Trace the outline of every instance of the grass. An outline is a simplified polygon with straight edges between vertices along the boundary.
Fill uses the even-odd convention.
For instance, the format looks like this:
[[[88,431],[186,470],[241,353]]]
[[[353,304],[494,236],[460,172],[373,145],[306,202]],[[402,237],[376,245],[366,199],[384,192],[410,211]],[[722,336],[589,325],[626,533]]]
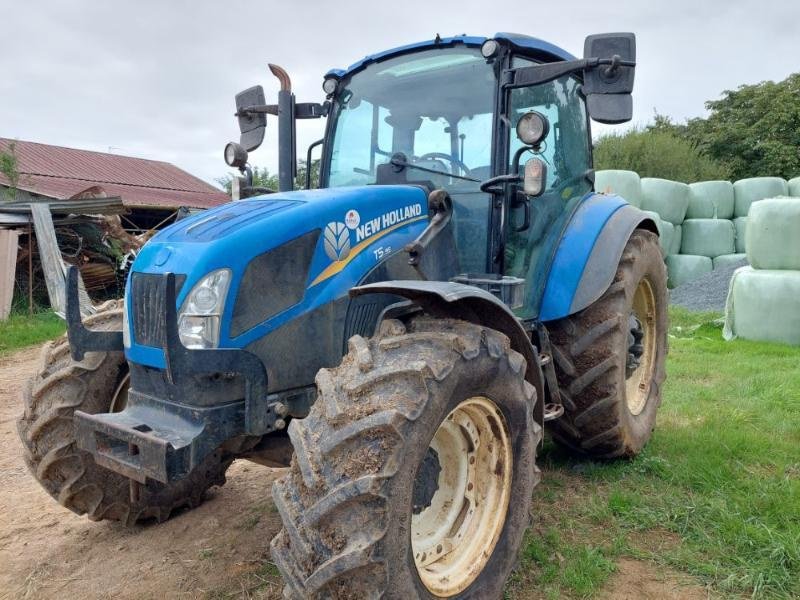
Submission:
[[[613,576],[619,558],[628,557],[650,562],[657,571],[664,567],[689,575],[715,595],[729,597],[800,598],[800,348],[740,340],[723,342],[718,313],[691,313],[671,308],[669,371],[655,433],[642,455],[629,461],[597,462],[575,457],[548,442],[538,458],[545,475],[536,492],[534,524],[527,536],[519,567],[505,589],[507,598],[590,598]],[[63,321],[50,312],[15,316],[0,324],[0,355],[56,337],[65,331]],[[281,583],[273,563],[266,561],[240,585],[255,597],[277,593]],[[268,501],[244,515],[239,528],[257,527],[264,513],[275,508]]]
[[[25,347],[39,344],[59,336],[65,332],[65,322],[51,311],[35,312],[32,317],[27,314],[12,314],[6,321],[0,321],[0,356],[4,355]]]
[[[614,572],[616,560],[627,555],[691,575],[717,595],[762,598],[800,598],[800,348],[740,340],[724,342],[716,313],[696,314],[672,309],[667,381],[655,433],[645,451],[633,461],[595,462],[576,458],[548,444],[539,458],[545,474],[537,492],[535,521],[522,555],[521,567],[507,586],[507,597],[530,597],[533,591],[544,597],[592,597]]]

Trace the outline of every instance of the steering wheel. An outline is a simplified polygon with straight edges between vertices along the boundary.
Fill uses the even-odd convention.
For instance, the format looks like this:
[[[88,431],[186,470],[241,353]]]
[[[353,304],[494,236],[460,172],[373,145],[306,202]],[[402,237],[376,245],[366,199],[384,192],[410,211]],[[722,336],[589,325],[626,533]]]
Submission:
[[[460,160],[448,154],[441,152],[430,152],[417,157],[419,161],[428,159],[433,160],[439,159],[440,160],[445,160],[457,166],[462,170],[464,175],[469,176],[471,175],[471,170]]]

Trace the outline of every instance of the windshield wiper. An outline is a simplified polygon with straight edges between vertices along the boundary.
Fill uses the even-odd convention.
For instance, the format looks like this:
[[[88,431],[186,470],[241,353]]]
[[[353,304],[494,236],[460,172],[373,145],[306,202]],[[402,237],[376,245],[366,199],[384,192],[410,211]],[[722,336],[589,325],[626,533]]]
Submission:
[[[411,168],[426,172],[472,182],[480,183],[481,180],[470,177],[454,174],[420,166],[416,164],[408,162],[405,154],[401,153],[395,153],[390,160],[390,164],[396,167],[400,167],[399,172],[404,168]]]

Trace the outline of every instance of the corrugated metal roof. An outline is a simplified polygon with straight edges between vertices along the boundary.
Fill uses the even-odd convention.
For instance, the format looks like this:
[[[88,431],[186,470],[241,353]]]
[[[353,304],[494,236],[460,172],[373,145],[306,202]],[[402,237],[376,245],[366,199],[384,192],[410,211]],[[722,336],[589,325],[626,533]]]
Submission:
[[[229,201],[228,195],[218,189],[171,164],[164,162],[42,144],[33,142],[0,138],[0,150],[6,151],[13,142],[20,175],[18,188],[42,195],[62,199],[67,199],[93,186],[100,186],[108,196],[121,196],[125,205],[144,206],[172,206],[211,207]],[[0,183],[8,185],[8,180],[0,174]]]

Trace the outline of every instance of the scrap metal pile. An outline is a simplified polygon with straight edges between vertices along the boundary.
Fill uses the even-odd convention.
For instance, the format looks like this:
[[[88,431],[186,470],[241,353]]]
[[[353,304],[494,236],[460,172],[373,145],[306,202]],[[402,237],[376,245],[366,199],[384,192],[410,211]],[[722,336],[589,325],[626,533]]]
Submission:
[[[0,279],[0,318],[6,318],[12,305],[51,306],[58,312],[63,312],[64,271],[67,266],[73,265],[79,268],[87,300],[84,312],[91,312],[91,304],[122,296],[128,270],[139,250],[155,231],[138,229],[125,215],[126,210],[119,197],[24,203],[17,202],[0,204],[0,263],[3,267]]]

